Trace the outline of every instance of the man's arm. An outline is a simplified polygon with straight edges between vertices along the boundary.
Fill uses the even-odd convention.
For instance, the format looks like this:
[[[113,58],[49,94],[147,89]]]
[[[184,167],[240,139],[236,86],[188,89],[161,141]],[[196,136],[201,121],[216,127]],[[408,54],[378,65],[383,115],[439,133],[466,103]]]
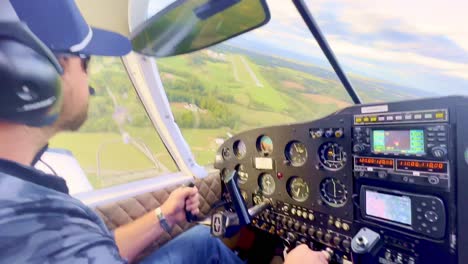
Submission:
[[[154,211],[152,211],[130,223],[120,227],[115,230],[115,239],[121,256],[131,262],[133,261],[135,257],[154,241],[158,239],[164,231],[159,222]],[[185,208],[193,214],[199,214],[199,196],[197,188],[184,187],[174,190],[166,201],[161,207],[162,212],[171,228],[177,223],[185,221]]]

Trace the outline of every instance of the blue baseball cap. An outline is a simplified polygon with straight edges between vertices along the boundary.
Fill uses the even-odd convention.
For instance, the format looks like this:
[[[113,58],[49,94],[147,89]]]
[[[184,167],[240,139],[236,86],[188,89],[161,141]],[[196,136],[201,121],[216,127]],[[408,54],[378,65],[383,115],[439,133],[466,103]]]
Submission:
[[[87,55],[110,56],[123,56],[131,51],[131,45],[129,40],[122,35],[112,32],[92,27],[87,24],[74,1],[75,0],[0,0],[5,1],[4,5],[10,5],[16,14],[17,19],[27,24],[31,31],[52,51],[58,53],[75,53]]]

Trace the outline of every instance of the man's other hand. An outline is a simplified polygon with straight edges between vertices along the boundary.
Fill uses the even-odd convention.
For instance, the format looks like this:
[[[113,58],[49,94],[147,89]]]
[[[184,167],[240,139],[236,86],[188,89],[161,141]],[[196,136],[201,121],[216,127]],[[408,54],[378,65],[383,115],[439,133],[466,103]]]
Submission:
[[[184,187],[176,189],[172,192],[168,198],[161,207],[162,212],[171,226],[186,220],[186,211],[184,210],[190,211],[193,215],[197,215],[199,212],[199,205],[200,205],[198,189],[195,187]]]
[[[329,261],[330,256],[328,252],[322,251],[323,252],[314,251],[310,250],[306,245],[302,244],[293,249],[289,254],[287,254],[284,264],[327,264]]]

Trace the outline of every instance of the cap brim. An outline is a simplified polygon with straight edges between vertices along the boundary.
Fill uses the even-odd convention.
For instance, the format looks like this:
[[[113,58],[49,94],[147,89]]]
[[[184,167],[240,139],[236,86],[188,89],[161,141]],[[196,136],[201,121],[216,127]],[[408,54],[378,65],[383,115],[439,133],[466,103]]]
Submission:
[[[120,34],[96,28],[92,28],[93,32],[92,38],[88,45],[83,49],[78,52],[86,55],[109,56],[123,56],[129,53],[132,48],[129,39]]]

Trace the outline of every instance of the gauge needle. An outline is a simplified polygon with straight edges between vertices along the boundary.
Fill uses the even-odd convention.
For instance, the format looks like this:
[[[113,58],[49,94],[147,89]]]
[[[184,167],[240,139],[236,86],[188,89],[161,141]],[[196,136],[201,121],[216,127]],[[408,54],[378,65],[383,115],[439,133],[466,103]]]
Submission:
[[[296,194],[296,196],[299,196],[300,192],[300,188],[298,188]]]
[[[332,181],[333,185],[334,195],[335,198],[336,196],[336,185],[334,181]]]

